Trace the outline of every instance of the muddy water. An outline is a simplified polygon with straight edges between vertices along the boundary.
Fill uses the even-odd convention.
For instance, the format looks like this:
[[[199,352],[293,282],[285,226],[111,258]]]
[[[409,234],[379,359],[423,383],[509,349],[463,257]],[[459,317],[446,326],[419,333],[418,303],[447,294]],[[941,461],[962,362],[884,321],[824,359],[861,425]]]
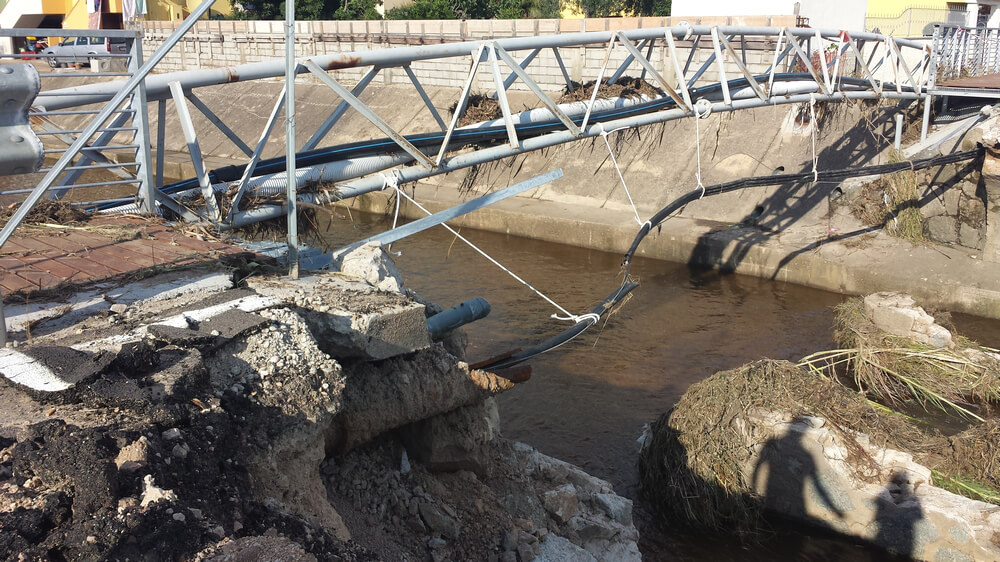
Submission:
[[[695,270],[682,265],[638,259],[632,269],[642,283],[628,303],[598,330],[593,328],[575,341],[531,361],[533,378],[500,397],[503,433],[611,481],[618,492],[634,499],[638,496],[637,441],[644,424],[656,418],[678,400],[688,386],[716,372],[764,357],[793,360],[833,345],[831,307],[843,301],[840,295],[760,279]],[[548,318],[556,310],[446,232],[438,228],[392,245],[401,255],[394,258],[410,288],[445,307],[479,295],[492,302],[492,314],[469,326],[469,361],[477,361],[517,347],[528,347],[564,329],[569,324]],[[618,255],[476,231],[463,234],[562,306],[578,314],[589,310],[620,283]],[[780,529],[774,539],[749,551],[725,536],[694,536],[664,528],[640,511],[637,523],[643,536],[641,547],[648,560],[799,560],[855,561],[886,560],[886,555],[842,540],[800,535],[788,529]],[[335,221],[326,237],[330,242],[343,243],[388,227],[383,220],[355,215],[352,222]]]

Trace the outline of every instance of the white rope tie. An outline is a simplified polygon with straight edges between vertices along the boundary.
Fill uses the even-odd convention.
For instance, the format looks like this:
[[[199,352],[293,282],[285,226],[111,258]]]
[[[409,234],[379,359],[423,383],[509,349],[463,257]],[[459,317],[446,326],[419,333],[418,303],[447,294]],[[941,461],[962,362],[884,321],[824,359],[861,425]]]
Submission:
[[[814,178],[813,181],[814,184],[818,182],[818,170],[817,166],[818,162],[818,157],[816,151],[816,131],[818,127],[818,124],[815,119],[815,105],[816,103],[815,94],[810,94],[810,122],[812,130],[812,169]]]
[[[555,319],[566,321],[574,321],[575,323],[579,323],[591,319],[596,324],[600,319],[600,315],[593,313],[588,313],[581,315],[570,315],[565,317],[561,317],[554,314],[550,316]]]
[[[706,190],[702,180],[702,170],[700,154],[701,153],[700,140],[700,127],[699,123],[701,119],[707,118],[711,112],[711,104],[704,104],[704,113],[698,111],[702,101],[708,101],[703,99],[692,106],[695,117],[696,139],[696,160],[697,164],[696,177],[697,187],[701,189],[701,194],[699,200],[704,197]]]
[[[603,124],[599,123],[597,125],[600,129],[600,133],[605,143],[614,166],[625,192],[629,202],[632,207],[637,224],[641,227],[645,224],[641,219],[638,213],[637,209],[616,159],[613,151],[608,139],[609,134],[627,128],[624,127],[610,131],[604,131]]]
[[[383,178],[383,190],[390,187],[399,192],[401,191],[398,186],[399,180],[396,170],[393,170],[392,176],[387,176],[383,173],[379,175]],[[396,229],[397,225],[401,202],[399,195],[397,194],[395,204],[395,209],[393,218],[392,229]],[[392,243],[389,243],[386,247],[386,251],[391,254],[398,256],[402,256],[402,252],[392,252],[391,249]]]
[[[575,315],[564,308],[506,267],[445,223],[440,223],[443,227],[478,253],[560,311],[564,316],[552,314],[551,317],[558,320],[568,320],[577,323],[593,318],[595,324],[601,316],[593,313],[589,313],[581,315]],[[385,174],[381,174],[386,186],[382,189],[390,187],[396,190],[397,195],[405,198],[427,215],[432,215],[430,211],[404,192],[398,185],[398,179],[389,180]]]
[[[894,226],[898,228],[898,221],[897,217],[890,204],[888,193],[883,192],[883,201],[887,209],[893,220]]]

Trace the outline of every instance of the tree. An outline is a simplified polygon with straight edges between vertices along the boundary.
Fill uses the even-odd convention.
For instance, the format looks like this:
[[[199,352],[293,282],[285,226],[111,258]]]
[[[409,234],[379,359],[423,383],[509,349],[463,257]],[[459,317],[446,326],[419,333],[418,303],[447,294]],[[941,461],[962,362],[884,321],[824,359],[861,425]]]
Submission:
[[[295,0],[295,15],[297,20],[364,19],[382,19],[374,7],[382,0]],[[233,7],[233,15],[240,19],[273,20],[283,20],[285,16],[285,0],[248,0],[244,2],[236,0],[230,0]]]
[[[415,0],[412,4],[391,9],[386,14],[386,19],[394,19],[398,20],[413,19],[455,19],[456,15],[449,0]]]
[[[671,5],[671,0],[625,0],[627,10],[634,14],[644,16],[657,16],[664,17],[670,15]]]
[[[381,0],[343,0],[343,5],[334,12],[333,19],[342,20],[377,20],[382,18],[377,9],[378,5],[382,4]]]
[[[573,2],[579,10],[589,17],[611,17],[621,15],[652,16],[670,16],[671,0],[568,0]]]

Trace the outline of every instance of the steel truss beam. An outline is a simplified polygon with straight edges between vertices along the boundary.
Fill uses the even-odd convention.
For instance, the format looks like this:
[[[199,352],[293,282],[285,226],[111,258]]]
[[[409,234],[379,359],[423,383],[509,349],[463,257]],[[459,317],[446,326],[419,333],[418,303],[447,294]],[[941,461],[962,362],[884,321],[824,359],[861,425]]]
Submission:
[[[537,139],[519,138],[517,126],[523,116],[512,114],[506,91],[518,80],[537,98],[540,109],[562,124],[562,130],[542,137],[574,139],[593,135],[592,112],[612,61],[618,61],[607,82],[617,81],[633,65],[677,105],[666,114],[693,116],[692,86],[718,83],[722,100],[712,100],[714,111],[747,108],[749,94],[761,105],[788,103],[789,89],[777,79],[779,65],[801,62],[811,77],[813,99],[841,100],[836,93],[842,58],[851,53],[871,90],[867,95],[909,99],[925,97],[932,64],[923,43],[868,33],[849,34],[831,30],[726,26],[715,27],[679,25],[673,27],[516,38],[375,50],[295,59],[294,71],[310,73],[340,96],[340,102],[304,145],[303,150],[314,149],[332,132],[348,109],[356,110],[397,145],[402,155],[411,157],[428,176],[454,169],[448,153],[456,148],[450,144],[476,84],[480,64],[488,64],[493,91],[487,93],[499,102],[508,150],[515,154],[537,144]],[[178,107],[206,202],[215,202],[205,185],[208,178],[200,159],[194,123],[184,117],[188,99],[250,159],[238,183],[225,223],[236,226],[246,214],[240,208],[285,98],[282,92],[253,150],[241,139],[193,93],[197,88],[229,82],[278,77],[285,72],[283,61],[269,61],[235,67],[151,75],[143,80],[146,98],[159,103],[158,149],[163,149],[164,100],[172,96]],[[444,135],[439,146],[417,148],[399,132],[404,124],[395,126],[359,98],[382,69],[401,67]],[[572,117],[533,76],[532,63],[550,51],[568,88],[573,84],[560,49],[581,47],[606,48],[595,86],[581,114]],[[444,121],[411,67],[416,61],[468,59],[469,71],[449,123]],[[56,110],[104,101],[120,89],[120,83],[104,83],[51,92],[44,98],[46,108]],[[329,71],[358,67],[365,72],[353,87],[344,86]],[[747,62],[751,49],[771,57],[767,71],[755,74]],[[162,184],[162,155],[157,160],[155,184]],[[737,76],[747,85],[731,92],[730,81]],[[218,222],[218,209],[207,208],[205,215]],[[915,49],[920,49],[920,62],[911,66]],[[161,193],[156,200],[174,209],[177,203],[168,204]],[[628,126],[603,123],[599,130]],[[838,56],[826,58],[827,46]],[[806,94],[796,89],[790,98]],[[891,83],[891,96],[883,90]],[[701,64],[692,73],[695,60]],[[863,94],[853,90],[848,97]]]

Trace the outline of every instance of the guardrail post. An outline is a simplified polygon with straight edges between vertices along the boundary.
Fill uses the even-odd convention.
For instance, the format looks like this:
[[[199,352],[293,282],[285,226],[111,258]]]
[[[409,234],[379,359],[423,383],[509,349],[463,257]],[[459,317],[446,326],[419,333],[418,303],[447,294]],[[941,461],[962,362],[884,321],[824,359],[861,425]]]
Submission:
[[[157,187],[154,179],[150,143],[150,136],[145,78],[139,84],[131,99],[130,107],[133,112],[133,122],[136,128],[135,138],[137,146],[135,160],[138,165],[136,172],[136,178],[139,182],[137,195],[139,211],[144,214],[154,214],[156,210],[154,191]],[[130,49],[129,68],[130,74],[134,75],[142,65],[143,59],[141,40],[141,32],[137,32]],[[161,161],[163,156],[163,146],[157,146]]]
[[[933,96],[931,93],[935,85],[938,63],[943,47],[943,42],[941,36],[941,29],[940,25],[935,25],[932,37],[930,59],[928,65],[928,75],[925,93],[922,123],[921,126],[921,143],[926,140],[930,122],[931,109],[933,102]]]

